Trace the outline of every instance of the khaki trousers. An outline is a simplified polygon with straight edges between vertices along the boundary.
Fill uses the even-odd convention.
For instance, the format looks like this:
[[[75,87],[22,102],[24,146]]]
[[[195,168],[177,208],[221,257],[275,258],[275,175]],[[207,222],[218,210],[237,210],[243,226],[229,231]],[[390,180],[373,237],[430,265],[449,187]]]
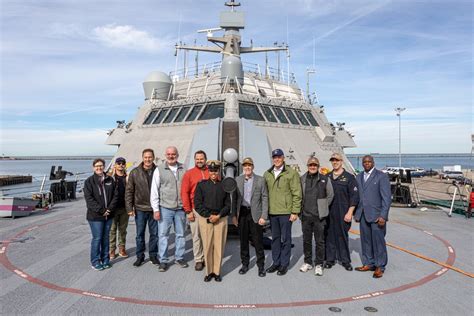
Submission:
[[[129,220],[129,216],[124,209],[114,215],[109,237],[110,239],[110,249],[111,251],[116,249],[117,233],[118,228],[118,243],[119,247],[125,247],[126,242],[127,228]]]
[[[208,223],[206,218],[200,217],[199,220],[199,227],[202,239],[204,251],[204,257],[206,265],[206,275],[213,273],[220,276],[221,269],[222,259],[224,252],[225,245],[227,236],[227,217],[220,218],[218,222],[214,224]]]
[[[202,243],[200,231],[199,226],[199,218],[202,218],[201,217],[194,209],[193,212],[195,219],[193,222],[189,221],[190,225],[192,238],[193,246],[193,251],[194,259],[195,263],[202,262],[204,262],[203,244]]]

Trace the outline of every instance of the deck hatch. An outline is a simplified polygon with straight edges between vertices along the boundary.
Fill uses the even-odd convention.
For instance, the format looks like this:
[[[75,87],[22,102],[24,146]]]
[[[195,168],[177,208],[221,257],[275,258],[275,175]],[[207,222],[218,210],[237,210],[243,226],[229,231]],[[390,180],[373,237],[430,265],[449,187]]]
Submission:
[[[244,118],[250,120],[261,121],[265,121],[264,117],[263,117],[258,108],[255,104],[240,102],[239,105],[239,116],[240,118]]]
[[[217,118],[223,118],[224,116],[224,103],[212,103],[207,105],[198,119],[199,120],[209,120]]]

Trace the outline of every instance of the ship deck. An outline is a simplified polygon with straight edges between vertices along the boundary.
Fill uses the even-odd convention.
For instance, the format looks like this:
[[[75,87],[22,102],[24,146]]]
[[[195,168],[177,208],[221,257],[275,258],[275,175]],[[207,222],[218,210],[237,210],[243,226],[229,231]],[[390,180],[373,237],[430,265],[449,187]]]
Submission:
[[[138,268],[134,268],[135,222],[130,220],[127,239],[130,258],[114,260],[112,269],[98,272],[91,269],[89,262],[90,232],[85,216],[85,202],[80,196],[76,201],[57,204],[52,210],[21,218],[0,220],[0,305],[2,314],[133,314],[225,315],[282,315],[335,314],[329,309],[338,308],[346,315],[369,314],[364,308],[374,308],[382,315],[435,314],[472,315],[474,286],[473,220],[456,214],[451,218],[439,211],[420,212],[416,209],[392,208],[387,237],[389,262],[384,278],[374,280],[369,272],[347,272],[339,265],[325,271],[324,276],[316,277],[312,272],[300,273],[299,268],[303,261],[301,225],[299,221],[294,224],[292,256],[289,273],[284,276],[269,274],[264,278],[258,278],[253,256],[250,271],[244,276],[238,274],[240,264],[238,239],[232,236],[228,238],[223,266],[223,283],[203,283],[204,273],[193,271],[190,234],[187,235],[186,257],[191,266],[185,270],[173,264],[166,273],[161,273],[149,262]],[[357,234],[358,225],[353,223],[350,245],[354,267],[360,264],[360,240]],[[427,259],[458,268],[460,272],[449,269]],[[271,264],[271,252],[266,250],[266,265]]]

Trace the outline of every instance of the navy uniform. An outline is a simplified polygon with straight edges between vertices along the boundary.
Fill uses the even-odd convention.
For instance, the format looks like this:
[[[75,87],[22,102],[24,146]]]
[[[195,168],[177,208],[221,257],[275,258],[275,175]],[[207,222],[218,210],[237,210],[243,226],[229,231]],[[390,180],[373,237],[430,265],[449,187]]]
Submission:
[[[356,207],[359,202],[359,194],[355,177],[344,169],[342,174],[335,178],[332,170],[328,175],[332,183],[334,192],[334,198],[330,208],[326,242],[326,268],[330,268],[334,265],[336,260],[344,266],[348,271],[352,270],[349,248],[349,240],[348,233],[351,226],[351,222],[345,222],[344,217],[351,206]]]

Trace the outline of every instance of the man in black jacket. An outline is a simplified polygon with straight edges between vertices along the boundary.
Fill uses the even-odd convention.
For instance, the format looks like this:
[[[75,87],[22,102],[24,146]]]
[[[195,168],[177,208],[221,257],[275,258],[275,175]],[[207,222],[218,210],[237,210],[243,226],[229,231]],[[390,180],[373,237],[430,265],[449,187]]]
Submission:
[[[104,173],[105,160],[98,158],[93,161],[94,174],[84,181],[84,196],[86,201],[87,211],[87,217],[91,230],[92,235],[90,259],[92,268],[99,271],[111,267],[109,255],[109,233],[114,213],[116,207],[118,194],[114,179]]]
[[[130,172],[129,178],[126,187],[125,199],[127,212],[131,216],[135,216],[136,228],[136,253],[137,259],[133,265],[137,267],[141,266],[144,262],[145,258],[145,230],[148,223],[149,235],[149,253],[150,261],[155,265],[159,265],[159,261],[157,257],[158,253],[158,223],[153,217],[153,210],[150,203],[150,189],[151,189],[153,173],[156,167],[154,163],[155,156],[153,149],[145,149],[142,153],[142,163]]]

